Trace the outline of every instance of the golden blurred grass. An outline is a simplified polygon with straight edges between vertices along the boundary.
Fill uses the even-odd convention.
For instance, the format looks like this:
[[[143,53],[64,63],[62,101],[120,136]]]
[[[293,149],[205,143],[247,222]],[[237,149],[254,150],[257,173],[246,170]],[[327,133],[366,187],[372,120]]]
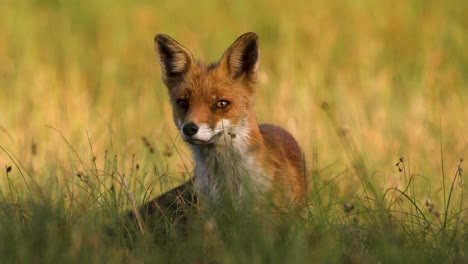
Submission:
[[[89,169],[95,157],[97,165],[105,167],[105,153],[118,155],[123,171],[129,171],[133,160],[145,164],[145,168],[151,175],[153,164],[163,174],[177,175],[191,166],[191,160],[173,125],[167,94],[160,77],[158,64],[153,51],[153,36],[160,31],[173,36],[203,61],[216,61],[238,35],[253,30],[260,35],[262,79],[257,91],[257,111],[259,121],[279,124],[292,132],[301,144],[310,168],[319,172],[342,189],[344,197],[352,197],[357,191],[353,187],[358,178],[347,172],[352,165],[346,156],[336,131],[341,131],[347,140],[354,142],[364,157],[373,181],[382,188],[405,185],[404,178],[394,164],[404,156],[411,174],[416,174],[419,198],[442,199],[442,152],[446,177],[453,176],[460,157],[468,156],[468,4],[463,1],[269,1],[89,1],[44,1],[0,1],[0,109],[0,145],[6,152],[0,152],[0,168],[14,165],[7,152],[39,183],[60,182],[73,182],[75,172]],[[26,191],[15,165],[10,175],[15,179],[17,193]],[[320,106],[324,101],[337,122],[332,122]],[[142,141],[145,136],[156,150],[152,154]],[[4,191],[8,183],[2,178],[0,186]]]

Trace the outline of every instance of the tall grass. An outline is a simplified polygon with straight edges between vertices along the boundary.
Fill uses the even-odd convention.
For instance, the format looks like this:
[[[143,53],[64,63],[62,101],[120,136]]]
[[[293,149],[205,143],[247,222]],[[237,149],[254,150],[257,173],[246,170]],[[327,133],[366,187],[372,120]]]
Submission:
[[[296,1],[290,4],[283,1],[188,2],[176,1],[7,1],[0,2],[0,120],[0,252],[4,262],[152,262],[156,261],[223,262],[461,262],[466,261],[466,200],[463,169],[468,149],[468,16],[468,4],[461,1]],[[125,218],[127,212],[191,177],[192,161],[173,124],[170,108],[153,50],[153,36],[160,32],[169,34],[193,51],[195,56],[205,61],[216,61],[237,36],[249,30],[259,33],[261,48],[261,79],[256,96],[258,120],[284,126],[298,139],[308,162],[310,181],[307,209],[303,215],[287,214],[275,222],[269,213],[247,212],[241,214],[227,206],[214,214],[195,214],[186,230],[182,232],[163,220],[155,226],[136,225]]]

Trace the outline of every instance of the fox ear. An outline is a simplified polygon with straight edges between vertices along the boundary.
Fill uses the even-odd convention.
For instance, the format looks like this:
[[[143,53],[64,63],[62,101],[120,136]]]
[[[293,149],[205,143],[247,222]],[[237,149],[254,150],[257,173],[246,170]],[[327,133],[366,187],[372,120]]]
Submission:
[[[155,38],[155,50],[158,56],[161,68],[163,81],[166,85],[171,84],[180,80],[183,76],[190,68],[194,60],[192,55],[189,50],[184,47],[176,41],[167,35],[163,34],[157,34]]]
[[[243,76],[247,78],[248,81],[256,83],[258,76],[259,50],[258,37],[256,33],[250,32],[242,35],[226,50],[221,60],[221,65],[227,68],[227,70],[231,76],[235,79]]]

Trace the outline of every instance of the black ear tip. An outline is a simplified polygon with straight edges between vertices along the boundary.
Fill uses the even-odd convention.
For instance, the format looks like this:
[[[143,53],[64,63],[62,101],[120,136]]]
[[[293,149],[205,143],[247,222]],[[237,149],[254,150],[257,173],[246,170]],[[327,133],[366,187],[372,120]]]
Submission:
[[[258,40],[258,35],[254,32],[246,32],[248,33],[244,33],[241,37],[247,39]]]
[[[160,34],[157,34],[154,38],[154,42],[157,43],[162,43],[166,42],[171,39],[168,35],[159,33]]]
[[[244,40],[244,41],[256,43],[258,46],[258,37],[257,33],[253,32],[248,32],[239,37],[240,38]]]
[[[259,39],[258,35],[256,33],[252,32],[248,32],[246,33],[245,33],[239,37],[239,40],[241,40],[245,42],[253,43],[257,45],[258,45]]]
[[[239,39],[242,42],[247,46],[247,49],[251,51],[254,50],[258,49],[259,43],[259,38],[257,34],[253,32],[249,32],[240,36]]]

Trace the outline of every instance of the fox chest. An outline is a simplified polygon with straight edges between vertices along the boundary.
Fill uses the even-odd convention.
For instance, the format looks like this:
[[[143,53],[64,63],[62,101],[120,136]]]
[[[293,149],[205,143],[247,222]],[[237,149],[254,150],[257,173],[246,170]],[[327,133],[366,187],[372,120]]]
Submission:
[[[270,178],[262,168],[256,159],[248,155],[243,155],[233,152],[227,152],[223,153],[198,153],[194,153],[195,165],[195,186],[196,190],[212,202],[215,202],[224,197],[229,197],[237,201],[243,200],[249,194],[255,195],[268,191],[271,187],[271,182]]]

